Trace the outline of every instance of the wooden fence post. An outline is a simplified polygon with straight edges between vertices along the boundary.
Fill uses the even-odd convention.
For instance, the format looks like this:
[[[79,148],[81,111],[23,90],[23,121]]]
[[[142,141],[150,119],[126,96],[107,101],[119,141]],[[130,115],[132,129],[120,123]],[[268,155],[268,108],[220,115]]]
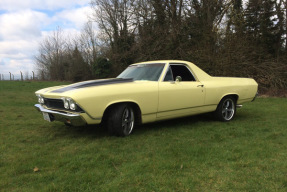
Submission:
[[[20,70],[21,76],[21,81],[23,81],[23,75],[21,71]]]

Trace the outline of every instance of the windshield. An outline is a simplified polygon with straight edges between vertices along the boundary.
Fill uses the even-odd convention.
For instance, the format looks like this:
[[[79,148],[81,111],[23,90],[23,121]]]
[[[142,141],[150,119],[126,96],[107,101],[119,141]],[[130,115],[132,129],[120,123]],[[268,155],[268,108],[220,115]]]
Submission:
[[[158,81],[159,78],[164,67],[164,64],[141,64],[139,65],[134,65],[130,66],[121,73],[117,78],[131,78],[134,80],[145,80],[154,81]]]

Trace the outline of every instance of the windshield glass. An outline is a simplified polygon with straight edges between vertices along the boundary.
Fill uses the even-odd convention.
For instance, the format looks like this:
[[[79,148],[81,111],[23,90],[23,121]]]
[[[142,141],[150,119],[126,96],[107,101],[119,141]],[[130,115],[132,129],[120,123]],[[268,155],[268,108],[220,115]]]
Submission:
[[[158,81],[159,78],[164,67],[164,64],[141,64],[139,65],[134,65],[130,66],[121,73],[117,78],[131,78],[134,80],[145,80],[154,81]]]

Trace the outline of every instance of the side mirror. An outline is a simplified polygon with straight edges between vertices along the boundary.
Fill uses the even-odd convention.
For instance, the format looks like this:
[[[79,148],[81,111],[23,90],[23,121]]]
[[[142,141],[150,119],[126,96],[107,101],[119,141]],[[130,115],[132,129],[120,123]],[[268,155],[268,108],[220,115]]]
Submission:
[[[181,76],[176,76],[176,80],[175,80],[177,83],[182,81],[182,80]]]

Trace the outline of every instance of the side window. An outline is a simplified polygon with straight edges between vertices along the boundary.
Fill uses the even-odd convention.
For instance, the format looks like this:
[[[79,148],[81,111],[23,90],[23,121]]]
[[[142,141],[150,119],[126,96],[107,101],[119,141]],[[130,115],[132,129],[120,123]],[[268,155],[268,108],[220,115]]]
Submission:
[[[169,68],[164,79],[164,81],[174,81],[171,69],[171,67],[169,67]]]
[[[174,64],[170,65],[171,71],[172,71],[173,79],[176,79],[177,76],[181,76],[183,82],[184,81],[196,81],[196,80],[190,71],[186,66],[182,65],[181,65]]]

